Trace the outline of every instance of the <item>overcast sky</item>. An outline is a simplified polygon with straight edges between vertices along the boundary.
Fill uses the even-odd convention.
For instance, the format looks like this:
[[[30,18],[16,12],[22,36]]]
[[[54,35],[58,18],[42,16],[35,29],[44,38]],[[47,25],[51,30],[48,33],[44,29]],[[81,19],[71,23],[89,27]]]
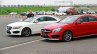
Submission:
[[[48,5],[55,5],[62,4],[63,6],[64,2],[63,3],[60,1],[72,1],[74,5],[75,4],[97,4],[97,0],[5,0],[1,0],[1,3],[0,4],[5,5],[18,5],[16,4],[25,5],[45,5],[43,4]],[[65,4],[71,4],[69,2],[65,2]],[[57,2],[59,1],[59,3]]]

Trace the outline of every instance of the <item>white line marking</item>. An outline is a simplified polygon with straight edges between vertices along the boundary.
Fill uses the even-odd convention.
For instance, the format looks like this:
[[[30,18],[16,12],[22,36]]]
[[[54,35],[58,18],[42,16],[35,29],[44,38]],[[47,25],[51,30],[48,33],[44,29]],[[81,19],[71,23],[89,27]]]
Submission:
[[[40,39],[28,42],[15,45],[7,47],[1,48],[0,50],[4,50],[16,47],[28,44],[33,43],[44,39],[46,38],[41,38],[43,39]]]

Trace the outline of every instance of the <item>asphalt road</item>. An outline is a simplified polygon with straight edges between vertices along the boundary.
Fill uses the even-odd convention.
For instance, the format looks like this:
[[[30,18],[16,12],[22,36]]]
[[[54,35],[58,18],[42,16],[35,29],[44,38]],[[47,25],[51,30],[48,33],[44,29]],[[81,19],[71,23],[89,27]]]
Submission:
[[[83,38],[74,40],[70,42],[66,42],[56,41],[51,41],[43,40],[45,39],[30,42],[25,44],[12,46],[8,48],[6,48],[0,52],[2,52],[2,54],[97,54],[97,37],[89,37],[87,38]]]
[[[73,41],[69,42],[55,41],[46,40],[37,35],[33,35],[30,37],[24,37],[10,36],[12,37],[6,36],[5,27],[6,25],[12,22],[18,21],[18,18],[10,17],[12,18],[6,17],[0,17],[0,54],[97,54],[97,36],[89,37],[87,37],[75,39]]]

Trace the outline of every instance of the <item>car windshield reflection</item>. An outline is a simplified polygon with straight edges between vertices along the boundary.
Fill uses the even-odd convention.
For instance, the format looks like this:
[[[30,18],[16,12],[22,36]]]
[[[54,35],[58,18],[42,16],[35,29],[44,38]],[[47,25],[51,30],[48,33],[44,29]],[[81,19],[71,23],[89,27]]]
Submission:
[[[36,18],[30,17],[32,18],[28,18],[23,21],[24,22],[30,22],[34,20]]]
[[[67,17],[63,19],[58,22],[59,23],[69,24],[74,22],[78,17],[79,16],[67,16]]]
[[[33,16],[35,17],[31,17],[24,20],[23,22],[30,22],[37,18],[39,18],[39,16]]]

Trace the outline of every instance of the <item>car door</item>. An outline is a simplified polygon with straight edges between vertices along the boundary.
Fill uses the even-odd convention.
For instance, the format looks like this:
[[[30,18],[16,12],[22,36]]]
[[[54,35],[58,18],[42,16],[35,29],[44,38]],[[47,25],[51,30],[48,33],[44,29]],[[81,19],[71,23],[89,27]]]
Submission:
[[[38,33],[40,33],[41,29],[45,26],[56,22],[58,21],[52,17],[44,16],[46,17],[40,17],[37,19],[35,20],[38,22],[35,23],[34,21],[34,26],[31,27],[34,27],[33,32]]]
[[[46,21],[46,17],[41,17],[37,18],[33,23],[33,26],[31,26],[33,33],[40,33],[42,27],[45,25]]]
[[[90,28],[89,22],[89,18],[86,16],[80,18],[75,22],[81,22],[79,24],[75,24],[74,28],[74,32],[76,37],[80,36],[87,35]]]
[[[89,29],[89,33],[92,34],[97,34],[97,18],[92,16],[90,16],[89,19],[89,23],[91,28]]]

